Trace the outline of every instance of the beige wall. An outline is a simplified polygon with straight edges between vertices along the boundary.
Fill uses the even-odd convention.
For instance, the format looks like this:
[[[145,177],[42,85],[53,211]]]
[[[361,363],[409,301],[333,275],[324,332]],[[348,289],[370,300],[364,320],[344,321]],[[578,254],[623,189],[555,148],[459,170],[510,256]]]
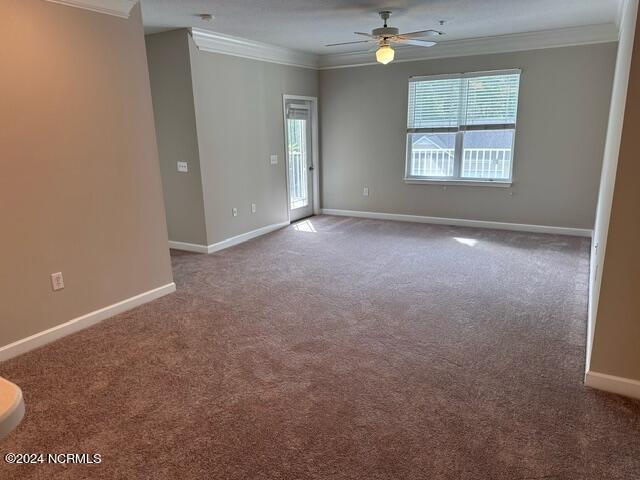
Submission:
[[[391,64],[327,70],[320,73],[320,95],[323,208],[382,212],[593,229],[616,50],[616,43],[585,46]],[[514,68],[522,68],[520,104],[515,151],[513,190],[492,187],[458,186],[408,185],[403,182],[405,157],[408,80],[409,76]],[[370,196],[363,197],[363,186],[370,187]]]
[[[169,240],[203,245],[207,243],[204,213],[204,205],[193,94],[188,38],[184,29],[147,36],[146,43],[154,110],[167,219]],[[177,171],[177,161],[188,162],[189,169],[187,173]]]
[[[318,96],[318,72],[313,70],[200,51],[190,40],[190,48],[200,156],[203,178],[207,233],[210,244],[268,225],[288,221],[284,148],[283,94]],[[270,165],[270,154],[278,154],[278,165]],[[257,203],[257,214],[251,214],[251,203]],[[234,206],[239,212],[238,217],[231,216]]]
[[[626,0],[622,14],[620,38],[616,64],[608,126],[602,170],[592,246],[589,301],[589,314],[587,346],[587,369],[589,368],[595,325],[595,318],[598,308],[598,304],[604,259],[606,247],[616,174],[627,98],[627,94],[636,27],[636,19],[638,11],[638,0]]]
[[[0,5],[0,93],[0,216],[2,223],[0,242],[0,345],[4,345],[95,310],[172,282],[148,77],[139,7],[135,7],[130,21],[39,0],[1,0]],[[60,271],[64,274],[66,289],[53,293],[49,274]]]
[[[629,2],[632,15],[628,20],[622,36],[628,41],[633,41],[633,52],[620,59],[623,63],[620,72],[623,77],[629,71],[624,65],[630,64],[629,88],[627,93],[621,137],[612,137],[611,158],[606,159],[606,170],[601,191],[604,218],[601,224],[607,231],[600,289],[590,370],[596,372],[632,379],[640,380],[640,192],[637,182],[640,177],[640,139],[638,135],[640,128],[640,38],[635,22],[637,13],[637,0]],[[612,194],[610,219],[607,226],[605,207]],[[619,140],[619,150],[614,144]],[[604,233],[599,231],[598,239]],[[624,77],[619,82],[626,82]],[[620,95],[625,95],[621,88]]]
[[[186,30],[151,35],[147,40],[151,77],[168,216],[170,239],[203,245],[210,245],[262,227],[288,221],[284,148],[283,94],[318,96],[318,71],[220,54],[199,51]],[[188,176],[176,173],[176,160],[188,157],[191,170]],[[270,165],[270,154],[278,154],[278,165]],[[251,203],[257,204],[257,213],[251,213]],[[238,208],[238,217],[232,217],[232,208]],[[201,225],[206,225],[206,238],[201,231]],[[204,211],[198,206],[203,196]]]

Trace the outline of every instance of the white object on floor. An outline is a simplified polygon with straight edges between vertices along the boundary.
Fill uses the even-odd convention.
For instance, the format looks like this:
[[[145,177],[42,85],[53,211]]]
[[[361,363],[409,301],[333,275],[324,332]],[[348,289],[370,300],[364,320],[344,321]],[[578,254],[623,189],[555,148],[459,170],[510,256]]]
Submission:
[[[0,440],[7,436],[12,430],[16,428],[21,421],[24,415],[25,409],[22,392],[18,386],[0,377]]]

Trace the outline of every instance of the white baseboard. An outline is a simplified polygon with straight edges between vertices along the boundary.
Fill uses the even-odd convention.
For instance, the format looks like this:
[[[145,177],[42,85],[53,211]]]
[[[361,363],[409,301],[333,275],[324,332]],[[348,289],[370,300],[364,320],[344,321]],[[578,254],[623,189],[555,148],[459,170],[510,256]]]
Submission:
[[[127,299],[76,318],[64,323],[4,346],[0,348],[0,361],[4,361],[37,348],[98,323],[106,319],[146,303],[173,292],[176,290],[176,284],[172,283],[162,286]]]
[[[198,253],[208,253],[208,249],[207,245],[194,244],[190,243],[174,241],[169,240],[169,248],[178,250],[191,252]]]
[[[234,246],[252,239],[269,233],[290,225],[289,221],[270,225],[232,237],[208,246],[208,253],[212,253]]]
[[[264,227],[241,234],[210,245],[201,245],[181,242],[169,241],[169,247],[174,249],[198,253],[213,253],[242,243],[252,239],[266,234],[290,225],[289,221],[268,225]]]
[[[633,398],[640,399],[640,381],[591,371],[588,371],[585,376],[585,385],[589,387],[629,397]]]
[[[562,227],[498,222],[425,216],[371,212],[356,211],[332,209],[323,209],[322,213],[328,215],[344,216],[375,219],[422,223],[456,226],[481,228],[539,233],[545,233],[585,237],[591,237],[593,232],[588,229],[583,229]]]

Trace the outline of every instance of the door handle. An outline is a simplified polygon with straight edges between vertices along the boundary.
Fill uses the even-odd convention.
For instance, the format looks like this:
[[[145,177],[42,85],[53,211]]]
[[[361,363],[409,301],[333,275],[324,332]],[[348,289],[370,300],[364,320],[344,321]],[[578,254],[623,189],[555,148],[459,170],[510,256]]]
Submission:
[[[314,165],[310,165],[309,168],[310,171],[313,171],[315,169]]]

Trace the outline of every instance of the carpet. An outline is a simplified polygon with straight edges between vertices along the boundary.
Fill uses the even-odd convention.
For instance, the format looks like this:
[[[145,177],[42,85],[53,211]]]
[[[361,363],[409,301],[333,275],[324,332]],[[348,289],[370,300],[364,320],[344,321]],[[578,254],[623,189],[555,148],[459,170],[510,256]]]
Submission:
[[[177,292],[0,365],[0,374],[22,387],[28,409],[22,425],[0,445],[0,452],[76,452],[102,455],[100,464],[8,465],[0,460],[0,479],[446,479],[465,480],[586,479],[640,479],[640,403],[583,387],[590,240],[572,237],[324,216],[319,216],[213,255],[171,252]]]

